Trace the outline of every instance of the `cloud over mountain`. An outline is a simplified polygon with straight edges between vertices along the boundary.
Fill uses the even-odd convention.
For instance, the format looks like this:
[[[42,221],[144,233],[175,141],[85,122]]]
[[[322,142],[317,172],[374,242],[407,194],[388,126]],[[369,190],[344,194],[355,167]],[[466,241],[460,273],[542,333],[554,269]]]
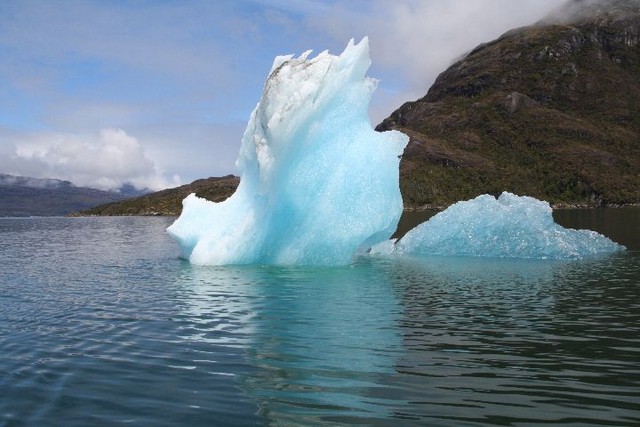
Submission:
[[[0,161],[0,167],[15,174],[40,178],[51,178],[72,181],[75,185],[108,190],[115,190],[128,183],[139,189],[149,189],[156,190],[179,184],[177,176],[174,182],[169,182],[163,178],[153,160],[151,160],[138,140],[121,129],[106,128],[95,134],[35,133],[26,138],[14,141],[15,151]]]

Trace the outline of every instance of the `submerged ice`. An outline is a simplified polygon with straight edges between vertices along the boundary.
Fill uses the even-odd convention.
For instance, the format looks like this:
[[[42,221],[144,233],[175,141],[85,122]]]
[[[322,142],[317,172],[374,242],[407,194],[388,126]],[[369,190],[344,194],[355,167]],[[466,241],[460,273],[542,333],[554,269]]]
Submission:
[[[308,51],[299,57],[282,56],[275,59],[260,101],[251,116],[243,137],[237,164],[241,177],[237,191],[225,202],[215,203],[190,195],[183,202],[182,215],[167,229],[180,245],[184,257],[197,264],[302,264],[329,265],[348,264],[356,252],[388,239],[394,232],[403,208],[399,187],[399,159],[409,138],[395,131],[380,133],[373,131],[366,111],[377,81],[365,76],[370,64],[367,38],[356,44],[351,41],[340,56],[331,55],[325,51],[310,60]]]
[[[625,249],[595,232],[564,229],[553,222],[549,205],[535,199],[505,193],[497,199],[487,195],[456,204],[410,232],[397,242],[388,240],[396,228],[403,208],[399,185],[399,159],[408,141],[407,135],[394,131],[380,133],[373,131],[366,111],[377,82],[365,76],[370,64],[367,38],[357,44],[350,42],[339,57],[323,52],[311,59],[309,51],[298,57],[282,56],[275,59],[260,100],[252,113],[243,137],[237,165],[242,178],[236,192],[224,202],[214,203],[191,194],[183,202],[183,213],[167,230],[181,246],[182,256],[197,264],[218,265],[231,264],[328,265],[348,264],[356,254],[367,251],[379,255],[456,255],[537,258],[570,258]]]
[[[422,224],[411,230],[397,242],[389,241],[373,247],[371,253],[381,255],[443,255],[559,259],[570,259],[624,250],[624,247],[593,231],[568,229],[554,222],[551,208],[547,202],[524,196],[520,197],[504,191],[498,198],[488,195],[482,195],[472,200],[459,202]]]

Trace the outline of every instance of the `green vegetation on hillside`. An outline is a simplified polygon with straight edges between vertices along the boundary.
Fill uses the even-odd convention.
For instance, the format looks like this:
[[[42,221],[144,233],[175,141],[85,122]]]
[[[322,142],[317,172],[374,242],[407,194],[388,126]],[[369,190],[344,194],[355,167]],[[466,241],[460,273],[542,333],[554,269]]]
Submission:
[[[592,7],[592,3],[572,3],[574,18],[569,17],[511,31],[495,41],[480,46],[440,75],[425,97],[405,104],[379,125],[378,130],[397,129],[411,136],[401,167],[401,187],[407,207],[445,205],[484,193],[512,192],[544,199],[556,204],[603,206],[640,203],[640,1],[622,1],[600,1],[600,7]],[[586,13],[580,5],[593,8]]]
[[[182,200],[191,193],[215,202],[222,201],[234,193],[240,178],[230,175],[223,177],[219,177],[196,180],[192,183],[175,188],[169,189],[122,201],[102,205],[83,211],[79,215],[159,215],[176,216],[180,214],[182,207]]]

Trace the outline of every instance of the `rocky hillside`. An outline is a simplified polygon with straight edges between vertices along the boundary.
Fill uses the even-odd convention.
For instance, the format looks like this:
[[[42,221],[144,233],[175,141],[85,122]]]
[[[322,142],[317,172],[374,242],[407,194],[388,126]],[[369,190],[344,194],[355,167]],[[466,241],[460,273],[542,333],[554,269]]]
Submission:
[[[401,186],[406,206],[445,205],[483,193],[499,193],[504,190],[545,199],[553,203],[605,206],[640,202],[640,0],[573,0],[538,24],[510,31],[494,41],[480,45],[441,74],[424,98],[403,105],[378,126],[377,130],[398,129],[411,137],[401,165]]]
[[[197,180],[189,184],[126,200],[107,204],[83,211],[80,215],[161,215],[176,216],[180,214],[182,206],[182,200],[191,193],[215,202],[223,201],[234,192],[239,182],[239,178],[232,175]]]

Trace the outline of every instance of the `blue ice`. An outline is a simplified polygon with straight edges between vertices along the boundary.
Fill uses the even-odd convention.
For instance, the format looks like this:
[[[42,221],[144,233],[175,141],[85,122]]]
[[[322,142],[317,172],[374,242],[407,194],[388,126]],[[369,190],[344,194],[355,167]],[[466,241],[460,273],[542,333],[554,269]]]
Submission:
[[[534,258],[570,258],[625,249],[596,232],[565,229],[553,222],[549,205],[545,202],[505,193],[497,199],[487,195],[456,204],[410,232],[397,243],[389,240],[397,226],[403,207],[399,186],[399,159],[409,138],[398,131],[379,133],[373,130],[366,112],[377,81],[366,76],[370,63],[368,41],[365,37],[360,43],[349,42],[342,55],[334,56],[325,51],[310,59],[310,50],[299,56],[280,56],[275,59],[259,102],[250,117],[236,162],[241,178],[237,191],[225,202],[215,203],[190,194],[184,201],[182,214],[167,230],[179,243],[183,257],[195,264],[212,265],[239,264],[316,265],[348,265],[357,254],[369,252],[378,255],[457,255]]]
[[[365,37],[358,45],[351,41],[341,55],[334,56],[325,51],[311,59],[307,51],[299,57],[281,56],[275,59],[260,101],[251,116],[243,137],[237,164],[242,179],[237,191],[224,202],[214,203],[191,194],[183,202],[183,213],[167,230],[179,243],[183,256],[193,263],[213,265],[229,264],[332,265],[349,264],[355,253],[389,239],[395,230],[403,209],[399,185],[399,159],[409,138],[398,131],[379,133],[373,130],[366,111],[377,82],[365,75],[370,65],[368,41]]]
[[[441,255],[551,259],[574,259],[588,256],[625,250],[625,247],[594,231],[567,229],[554,222],[551,208],[547,202],[524,196],[518,196],[504,191],[498,198],[488,195],[482,195],[472,200],[458,202],[410,231],[397,242],[390,241],[377,245],[371,250],[371,254],[384,255]]]

